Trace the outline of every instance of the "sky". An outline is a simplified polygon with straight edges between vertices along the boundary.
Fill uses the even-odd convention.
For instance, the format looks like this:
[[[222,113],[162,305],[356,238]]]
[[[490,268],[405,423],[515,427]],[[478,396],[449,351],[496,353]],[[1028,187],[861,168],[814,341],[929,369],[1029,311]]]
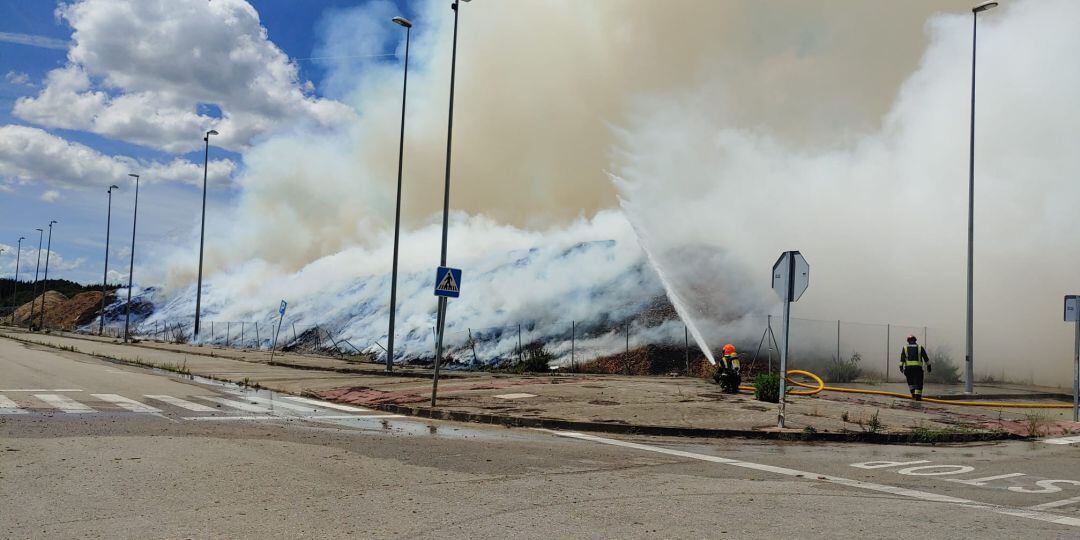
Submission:
[[[687,299],[684,316],[705,319],[774,310],[765,282],[751,279],[786,249],[804,249],[817,279],[797,312],[804,317],[929,326],[959,344],[963,326],[971,28],[971,1],[914,0],[890,4],[849,0],[597,0],[473,0],[461,8],[455,104],[452,223],[487,239],[450,252],[476,254],[476,245],[518,249],[572,232],[587,240],[633,237],[664,280],[669,297]],[[446,0],[72,0],[0,3],[0,250],[0,271],[10,276],[17,237],[36,248],[36,229],[55,219],[49,275],[93,283],[102,277],[108,185],[121,186],[114,194],[110,274],[116,281],[127,276],[134,189],[128,173],[142,174],[135,260],[135,282],[181,292],[196,280],[204,132],[212,128],[207,205],[206,274],[251,296],[264,284],[334,269],[336,284],[385,273],[393,222],[405,33],[389,19],[398,14],[412,21],[403,195],[403,269],[418,272],[437,263],[432,225],[441,221],[453,17]],[[976,237],[979,346],[1003,363],[1015,356],[1068,354],[1071,333],[1055,320],[1080,256],[1069,234],[1080,222],[1067,203],[1080,194],[1072,175],[1080,157],[1069,145],[1080,116],[1080,73],[1072,56],[1080,39],[1066,24],[1080,16],[1078,4],[1065,0],[1011,0],[980,16]],[[33,253],[24,249],[21,278],[31,278]]]

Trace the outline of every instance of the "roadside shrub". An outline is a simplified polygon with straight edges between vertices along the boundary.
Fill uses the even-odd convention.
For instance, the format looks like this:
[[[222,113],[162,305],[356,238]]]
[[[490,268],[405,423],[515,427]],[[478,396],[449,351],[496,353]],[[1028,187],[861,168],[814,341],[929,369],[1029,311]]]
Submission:
[[[930,373],[926,374],[926,382],[942,384],[958,384],[961,380],[961,376],[958,367],[954,362],[947,349],[941,348],[928,352],[932,369]]]
[[[514,371],[521,373],[545,373],[550,371],[549,364],[554,359],[553,355],[542,346],[530,346],[523,351],[523,357],[521,362],[516,365]]]
[[[826,367],[825,372],[825,379],[831,382],[846,383],[853,382],[863,374],[859,365],[861,361],[861,356],[858,352],[854,352],[848,360],[834,358]]]
[[[756,400],[774,403],[779,403],[779,395],[780,379],[778,374],[766,373],[762,373],[757,375],[754,381],[754,396]]]

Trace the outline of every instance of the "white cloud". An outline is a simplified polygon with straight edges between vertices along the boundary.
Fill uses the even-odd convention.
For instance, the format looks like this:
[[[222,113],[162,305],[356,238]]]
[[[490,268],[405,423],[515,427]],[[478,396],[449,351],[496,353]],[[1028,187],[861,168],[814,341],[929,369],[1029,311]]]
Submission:
[[[168,162],[140,160],[125,156],[108,156],[82,144],[71,142],[40,129],[15,125],[0,126],[0,186],[7,184],[40,183],[53,188],[81,188],[109,185],[133,172],[141,174],[144,181],[157,182],[180,182],[201,185],[203,173],[202,165],[178,158]],[[222,182],[228,179],[237,165],[229,160],[214,160],[209,162],[208,172],[210,181]]]
[[[22,72],[18,72],[11,70],[5,76],[5,81],[12,85],[23,86],[34,86],[31,82],[28,74]]]
[[[61,193],[57,190],[46,190],[41,196],[41,200],[48,202],[54,202],[59,199]]]
[[[255,137],[280,127],[302,124],[330,127],[353,118],[352,110],[339,102],[304,95],[311,82],[300,80],[297,67],[268,37],[254,8],[243,0],[84,0],[60,7],[57,14],[75,29],[67,65],[50,72],[39,95],[18,99],[13,112],[17,117],[45,126],[84,130],[171,152],[185,152],[200,148],[204,131],[213,128],[222,134],[213,141],[225,148],[238,151],[247,148]],[[214,104],[221,109],[221,118],[199,113],[198,104]]]

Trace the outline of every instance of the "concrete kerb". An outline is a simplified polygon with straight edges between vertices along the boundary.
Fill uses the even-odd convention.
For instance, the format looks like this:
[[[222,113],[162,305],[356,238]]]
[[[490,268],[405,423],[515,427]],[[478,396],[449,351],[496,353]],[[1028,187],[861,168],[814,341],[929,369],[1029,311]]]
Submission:
[[[738,438],[768,440],[812,442],[850,442],[884,444],[917,444],[921,443],[942,444],[998,441],[1007,440],[1028,440],[1032,438],[1002,431],[986,432],[936,432],[931,440],[916,432],[901,433],[841,432],[823,432],[727,429],[715,428],[686,428],[682,427],[576,421],[547,418],[534,418],[467,412],[392,404],[370,404],[369,406],[383,411],[410,416],[430,419],[498,425],[506,427],[535,428],[574,431],[585,431],[616,434],[705,438]],[[316,393],[304,393],[307,397],[319,398]]]
[[[883,433],[846,431],[838,432],[783,430],[756,430],[713,428],[690,428],[686,427],[579,421],[550,418],[535,418],[451,410],[394,404],[368,404],[367,406],[386,412],[427,419],[495,425],[511,428],[535,428],[631,435],[708,438],[736,438],[801,442],[844,442],[886,444],[945,444],[1017,440],[1030,440],[1034,438],[1002,431],[968,432],[933,431],[931,436],[919,432]],[[25,343],[88,356],[127,366],[148,369],[164,369],[156,365],[79,351],[56,345],[5,335],[5,338]],[[211,380],[245,386],[241,382],[217,376],[189,371],[178,375],[196,376]],[[281,393],[296,394],[285,390],[267,386],[256,381],[259,387]],[[301,396],[325,400],[315,392],[303,391]]]

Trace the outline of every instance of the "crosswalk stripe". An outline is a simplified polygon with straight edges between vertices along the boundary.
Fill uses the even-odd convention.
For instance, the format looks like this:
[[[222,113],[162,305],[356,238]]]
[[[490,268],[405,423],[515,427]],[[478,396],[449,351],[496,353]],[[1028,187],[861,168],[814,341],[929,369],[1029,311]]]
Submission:
[[[309,421],[330,420],[363,420],[372,419],[403,418],[403,415],[389,414],[381,415],[313,415],[291,416],[218,416],[196,417],[182,417],[183,420],[194,421],[264,421],[271,420],[276,421],[305,420]]]
[[[329,402],[325,402],[307,398],[294,396],[281,396],[282,398],[312,405],[350,412],[371,412],[371,409],[357,407]]]
[[[24,414],[27,412],[19,407],[15,402],[3,395],[0,395],[0,414]]]
[[[263,407],[251,404],[217,397],[205,396],[198,396],[199,398],[218,403],[222,405],[247,412],[262,413],[267,413],[272,412],[271,410]]]
[[[55,394],[34,394],[34,397],[66,413],[85,413],[96,412],[93,408],[61,395]]]
[[[152,399],[195,412],[215,412],[218,410],[208,406],[167,395],[145,395],[146,398]]]
[[[161,410],[128,398],[114,394],[90,394],[94,397],[113,404],[133,412],[142,413],[160,413]]]

